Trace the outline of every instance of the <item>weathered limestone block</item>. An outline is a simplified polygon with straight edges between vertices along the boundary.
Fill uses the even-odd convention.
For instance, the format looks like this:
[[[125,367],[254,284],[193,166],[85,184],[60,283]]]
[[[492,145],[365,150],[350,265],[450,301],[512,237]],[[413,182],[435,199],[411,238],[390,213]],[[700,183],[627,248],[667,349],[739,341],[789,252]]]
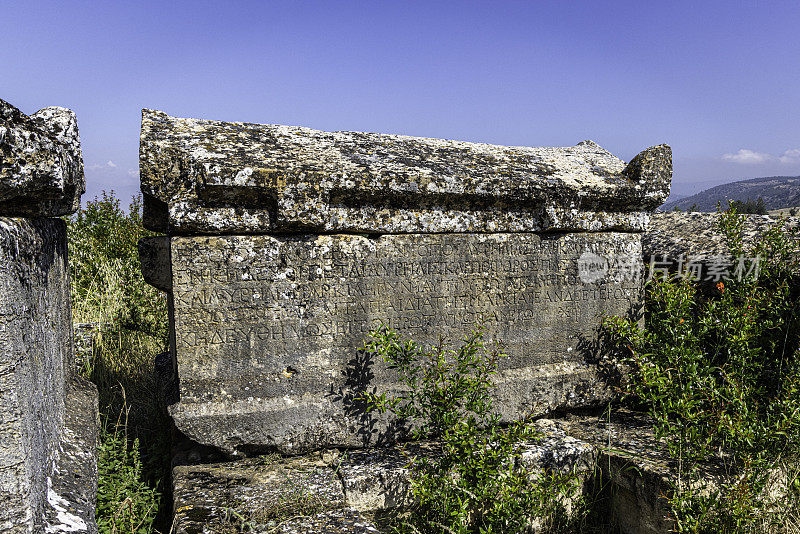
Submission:
[[[424,458],[428,461],[435,462],[439,454],[439,446],[434,442],[421,443],[407,443],[390,447],[362,449],[348,452],[330,464],[336,468],[343,485],[346,505],[367,515],[380,516],[384,513],[412,506],[415,501],[411,486],[411,462]],[[547,471],[555,470],[565,474],[575,475],[573,492],[562,494],[562,500],[566,513],[570,514],[578,510],[579,501],[584,497],[584,490],[594,475],[597,464],[598,449],[595,445],[568,435],[551,420],[541,419],[533,423],[541,433],[537,439],[519,444],[518,468],[523,470],[532,479],[538,479]],[[533,525],[539,524],[542,518],[533,518]]]
[[[144,109],[140,148],[140,167],[146,227],[174,234],[239,234],[306,231],[317,232],[405,233],[422,232],[472,232],[645,230],[647,213],[662,203],[668,194],[672,168],[670,147],[662,144],[644,151],[627,164],[589,140],[566,148],[511,147],[414,137],[353,132],[324,132],[306,128],[174,118],[162,112]]]
[[[501,360],[495,393],[496,407],[508,421],[552,409],[599,404],[611,394],[594,361],[593,344],[601,314],[627,314],[639,307],[641,252],[639,235],[623,233],[546,234],[518,233],[510,234],[439,234],[387,235],[371,238],[355,235],[170,237],[174,337],[180,400],[169,408],[178,428],[195,441],[237,454],[276,447],[286,453],[331,446],[361,446],[393,439],[387,421],[366,412],[357,394],[367,388],[394,389],[397,381],[378,358],[360,351],[369,332],[384,324],[423,343],[456,342],[467,332],[483,322],[488,342],[497,342],[509,357]]]
[[[65,108],[55,107],[44,108],[29,117],[7,102],[0,100],[0,216],[41,216],[50,217],[68,215],[80,207],[80,198],[85,189],[83,163],[76,118],[73,112]]]
[[[232,462],[185,466],[178,466],[173,469],[173,490],[175,515],[173,533],[197,533],[270,532],[316,534],[365,534],[378,532],[371,522],[346,504],[341,482],[334,467],[320,455],[294,458],[280,458],[273,455],[249,458]]]
[[[46,528],[68,528],[74,532],[95,532],[93,510],[96,486],[95,439],[90,426],[97,423],[96,391],[72,376],[73,347],[66,247],[66,225],[59,219],[20,219],[0,218],[0,530],[18,532],[39,532]]]
[[[409,443],[401,446],[374,448],[350,451],[335,465],[342,481],[345,498],[348,506],[358,511],[371,513],[412,505],[414,502],[410,484],[409,462],[413,456],[424,456],[428,458],[436,458],[436,446],[429,444]]]
[[[66,388],[64,363],[71,345],[70,332],[69,287],[67,280],[65,225],[60,221],[39,220],[29,221],[2,218],[0,224],[0,343],[3,348],[0,372],[1,409],[0,472],[0,497],[4,502],[0,509],[0,525],[7,528],[39,521],[45,495],[36,489],[46,487],[49,466],[55,461],[63,419]]]
[[[278,532],[282,534],[381,534],[373,522],[352,509],[345,508],[323,512],[310,517],[302,517],[282,524]]]
[[[643,254],[646,260],[655,257],[659,258],[664,257],[674,260],[690,257],[702,260],[731,254],[725,242],[725,238],[718,226],[721,214],[717,213],[685,212],[661,212],[652,214],[649,228],[642,238]],[[753,246],[767,230],[779,222],[776,218],[766,215],[744,214],[743,239],[746,246]],[[800,217],[788,217],[785,221],[786,227],[800,240]]]
[[[664,534],[675,531],[676,527],[669,500],[678,482],[678,463],[669,453],[666,443],[656,438],[652,419],[641,413],[627,410],[617,410],[608,415],[572,415],[547,421],[547,425],[554,432],[577,438],[592,445],[595,450],[597,478],[593,487],[596,517],[604,518],[611,532],[626,534]],[[764,512],[769,511],[777,517],[785,517],[778,513],[785,510],[787,500],[793,499],[790,480],[794,480],[797,472],[796,462],[789,461],[770,469],[767,483],[759,497]],[[712,456],[698,466],[699,480],[682,480],[699,494],[708,496],[723,488],[735,487],[740,474],[735,467],[720,462],[718,457]]]

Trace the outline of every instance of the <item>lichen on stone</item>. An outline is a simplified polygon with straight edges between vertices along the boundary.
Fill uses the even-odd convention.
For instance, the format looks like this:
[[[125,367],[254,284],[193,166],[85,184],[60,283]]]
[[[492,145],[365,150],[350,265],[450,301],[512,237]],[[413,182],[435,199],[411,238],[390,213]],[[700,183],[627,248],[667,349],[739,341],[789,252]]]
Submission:
[[[7,102],[0,100],[0,216],[60,216],[72,213],[80,207],[80,196],[85,190],[83,162],[75,114],[68,109],[57,107],[44,108],[29,117]]]

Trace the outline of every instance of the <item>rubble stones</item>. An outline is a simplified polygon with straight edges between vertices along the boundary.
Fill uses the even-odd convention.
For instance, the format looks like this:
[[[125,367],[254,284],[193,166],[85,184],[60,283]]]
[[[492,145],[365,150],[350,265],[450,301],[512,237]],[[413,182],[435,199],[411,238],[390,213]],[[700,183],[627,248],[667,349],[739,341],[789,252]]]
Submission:
[[[146,227],[171,234],[243,234],[285,232],[352,232],[373,233],[645,230],[647,213],[662,203],[668,194],[672,168],[670,148],[664,144],[647,149],[627,164],[589,140],[572,147],[556,148],[511,147],[405,136],[352,132],[323,132],[307,128],[175,118],[158,111],[144,109],[140,147],[140,171]]]
[[[0,100],[0,216],[51,217],[66,215],[74,212],[80,206],[80,197],[85,190],[83,164],[76,118],[73,112],[65,108],[55,107],[44,108],[29,117],[7,102]]]

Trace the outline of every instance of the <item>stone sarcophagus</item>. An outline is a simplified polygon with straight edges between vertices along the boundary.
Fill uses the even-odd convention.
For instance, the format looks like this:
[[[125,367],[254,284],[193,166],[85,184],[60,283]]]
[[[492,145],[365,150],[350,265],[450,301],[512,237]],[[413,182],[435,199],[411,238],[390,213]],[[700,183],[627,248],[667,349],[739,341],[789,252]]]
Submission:
[[[0,99],[0,531],[18,533],[60,532],[97,533],[94,511],[97,488],[97,444],[99,422],[96,388],[74,372],[69,270],[67,254],[67,225],[58,217],[77,210],[84,187],[83,161],[75,114],[66,108],[48,107],[29,116]]]
[[[481,324],[487,340],[509,356],[501,361],[495,392],[497,409],[509,420],[554,409],[592,405],[608,399],[609,391],[596,364],[593,348],[601,315],[630,313],[638,308],[641,284],[641,236],[651,211],[667,197],[671,175],[671,149],[663,145],[647,149],[627,164],[589,140],[568,148],[524,148],[398,136],[172,118],[158,111],[143,111],[140,163],[146,226],[168,235],[143,241],[140,248],[145,279],[170,294],[172,349],[178,391],[170,410],[179,429],[194,440],[238,455],[274,447],[287,453],[331,446],[361,446],[391,438],[387,422],[366,412],[358,394],[366,388],[381,390],[396,388],[396,378],[378,360],[360,350],[369,332],[383,325],[423,343],[455,342]]]

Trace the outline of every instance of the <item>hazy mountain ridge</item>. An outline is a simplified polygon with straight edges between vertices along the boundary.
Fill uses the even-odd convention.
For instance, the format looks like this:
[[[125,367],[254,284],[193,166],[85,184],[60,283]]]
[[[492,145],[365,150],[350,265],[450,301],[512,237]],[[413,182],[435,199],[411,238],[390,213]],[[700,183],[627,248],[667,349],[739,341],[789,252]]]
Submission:
[[[800,206],[800,176],[775,176],[749,179],[716,186],[687,197],[674,199],[667,202],[660,207],[660,211],[670,211],[677,208],[684,211],[691,208],[695,211],[710,212],[715,211],[719,202],[726,206],[727,200],[735,200],[744,201],[762,198],[767,210]]]

